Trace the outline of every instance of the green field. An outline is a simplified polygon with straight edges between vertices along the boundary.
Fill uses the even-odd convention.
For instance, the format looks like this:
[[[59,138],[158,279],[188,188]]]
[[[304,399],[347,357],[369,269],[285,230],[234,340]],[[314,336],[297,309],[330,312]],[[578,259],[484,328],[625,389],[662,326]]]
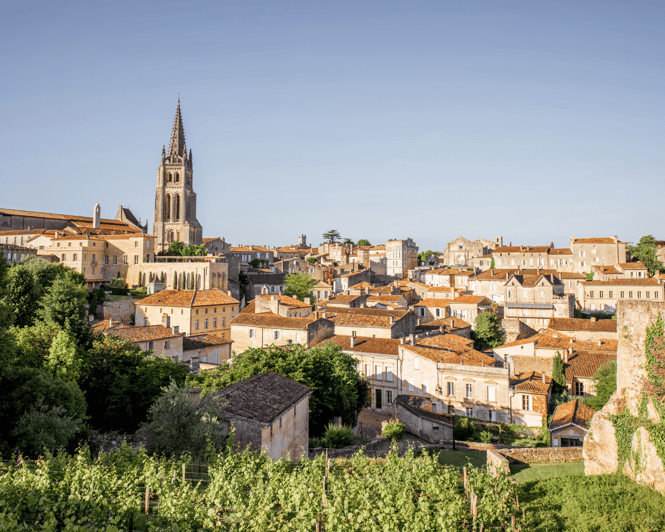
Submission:
[[[446,466],[452,466],[461,469],[470,462],[473,467],[482,467],[486,465],[486,451],[478,451],[458,450],[456,451],[441,451],[438,456],[439,464]]]
[[[575,463],[551,464],[535,464],[531,465],[525,464],[511,464],[511,476],[520,483],[562,476],[584,476],[584,462],[573,462]]]

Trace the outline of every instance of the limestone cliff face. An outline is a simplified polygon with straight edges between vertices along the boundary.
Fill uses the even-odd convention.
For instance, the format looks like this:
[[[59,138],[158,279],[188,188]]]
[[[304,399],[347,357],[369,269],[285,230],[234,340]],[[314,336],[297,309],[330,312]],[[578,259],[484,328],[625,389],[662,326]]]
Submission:
[[[618,448],[615,429],[608,416],[615,415],[628,408],[631,414],[637,417],[644,386],[647,381],[645,346],[646,328],[650,326],[659,314],[665,317],[665,302],[651,302],[623,301],[618,304],[617,315],[617,329],[619,340],[617,359],[617,390],[602,410],[595,414],[584,442],[583,454],[585,462],[585,474],[590,475],[616,472],[618,465]],[[665,493],[665,470],[648,433],[644,427],[639,427],[633,435],[631,452],[623,467],[623,472],[638,482],[650,486],[659,491]],[[660,418],[650,399],[648,405],[648,419],[657,423]]]

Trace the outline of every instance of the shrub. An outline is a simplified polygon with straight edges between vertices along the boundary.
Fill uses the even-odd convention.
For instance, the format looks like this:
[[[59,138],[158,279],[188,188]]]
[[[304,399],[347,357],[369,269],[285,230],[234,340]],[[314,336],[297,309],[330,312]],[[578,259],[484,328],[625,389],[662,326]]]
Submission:
[[[317,438],[309,438],[309,448],[310,450],[316,448],[322,447],[322,443],[321,439]]]
[[[461,416],[454,416],[454,438],[457,440],[467,440],[473,436],[474,430],[473,425],[469,418]]]
[[[481,442],[486,443],[491,443],[492,435],[493,434],[489,431],[481,431],[480,434],[480,438]]]
[[[351,445],[355,442],[355,436],[352,428],[344,425],[335,425],[331,423],[327,426],[323,437],[321,441],[324,447],[334,449],[342,448]]]
[[[404,424],[397,421],[390,421],[383,427],[382,435],[388,438],[393,441],[403,440],[405,436],[406,432]]]

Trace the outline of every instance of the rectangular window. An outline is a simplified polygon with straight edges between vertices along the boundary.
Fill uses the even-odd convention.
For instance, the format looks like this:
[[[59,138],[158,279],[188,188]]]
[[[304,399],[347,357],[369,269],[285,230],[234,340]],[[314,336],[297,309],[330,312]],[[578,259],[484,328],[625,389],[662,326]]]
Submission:
[[[114,255],[113,258],[113,264],[116,265],[117,263],[117,257],[118,259],[117,255]]]
[[[95,264],[96,262],[96,256],[97,255],[93,254],[92,253],[91,264]]]
[[[466,416],[469,417],[473,417],[473,409],[471,408],[466,408]]]
[[[487,389],[487,400],[490,402],[496,402],[496,387],[494,386],[488,386]]]
[[[599,298],[601,298],[601,300],[604,296],[604,292],[603,291],[599,291]]]
[[[637,291],[637,298],[640,299],[641,297],[641,291]]]
[[[419,368],[419,358],[416,356],[414,356],[413,363],[413,368],[414,370],[418,370]]]
[[[646,298],[649,299],[650,297],[650,291],[647,291],[646,294]]]
[[[127,255],[123,255],[123,264],[127,265],[128,263],[128,259]]]
[[[371,366],[370,364],[366,364],[365,367],[365,374],[368,378],[371,377]]]
[[[387,390],[386,392],[385,390],[386,398],[386,404],[392,404],[392,391]]]
[[[613,298],[613,291],[609,291],[609,298]]]
[[[74,253],[72,257],[73,257],[72,259],[75,263],[77,260],[77,253]]]
[[[164,346],[165,349],[170,349],[170,341],[165,341]]]
[[[255,338],[255,331],[254,329],[250,329],[249,328],[248,333],[249,338]]]
[[[217,318],[213,318],[213,328],[215,328],[216,330],[217,326]]]
[[[632,299],[633,297],[633,291],[629,291],[629,299]]]
[[[625,296],[625,292],[624,291],[620,291],[620,297],[622,300]]]
[[[468,398],[472,398],[473,396],[473,386],[470,384],[466,384],[466,393],[465,397]]]
[[[386,380],[389,382],[393,382],[393,366],[391,365],[387,365],[386,368]]]
[[[107,265],[109,264],[108,255],[105,255],[104,258],[104,264]]]
[[[205,319],[204,322],[204,329],[208,329],[208,319]]]
[[[148,344],[148,350],[154,350],[154,343],[153,341],[149,341]]]
[[[381,366],[379,365],[375,365],[374,368],[375,377],[379,380],[383,380],[382,377]]]
[[[574,382],[575,386],[574,391],[575,391],[575,395],[581,396],[585,395],[584,383],[580,382]]]
[[[455,387],[454,382],[447,382],[447,396],[453,396],[455,395],[455,391],[454,389]]]
[[[139,257],[140,256],[136,255],[134,257],[134,263],[135,265],[139,263]]]
[[[414,386],[413,382],[410,381],[412,380],[408,380],[408,390],[410,391],[414,391]]]
[[[274,340],[280,340],[281,338],[281,331],[274,331],[274,337],[273,335]]]
[[[522,398],[522,409],[528,411],[532,409],[532,399],[530,395],[523,395]]]
[[[173,329],[173,333],[175,334],[179,334],[179,326],[174,326]]]
[[[590,291],[589,293],[589,297],[592,298],[594,298],[594,291]]]
[[[62,263],[66,262],[66,254],[63,253],[61,256],[61,261]]]
[[[195,320],[195,330],[199,330],[199,320]]]
[[[222,327],[225,327],[225,317],[223,317],[222,320]]]
[[[424,393],[428,393],[429,387],[429,381],[425,380],[422,384],[422,392]]]

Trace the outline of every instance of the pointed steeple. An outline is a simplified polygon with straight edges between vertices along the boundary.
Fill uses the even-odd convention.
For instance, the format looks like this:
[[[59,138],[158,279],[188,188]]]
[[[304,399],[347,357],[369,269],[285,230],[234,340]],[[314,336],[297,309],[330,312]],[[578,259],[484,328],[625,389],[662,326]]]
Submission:
[[[168,153],[168,157],[171,158],[175,156],[186,157],[186,147],[184,130],[180,106],[180,98],[178,98],[178,102],[169,148]]]

